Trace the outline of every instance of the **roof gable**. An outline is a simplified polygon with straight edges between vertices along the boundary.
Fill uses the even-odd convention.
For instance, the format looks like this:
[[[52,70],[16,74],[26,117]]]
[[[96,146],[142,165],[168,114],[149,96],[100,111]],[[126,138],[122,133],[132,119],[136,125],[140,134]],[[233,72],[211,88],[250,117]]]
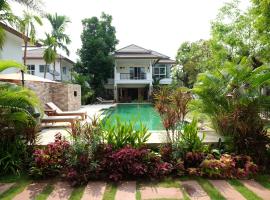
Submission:
[[[116,51],[115,53],[137,53],[150,54],[151,52],[151,51],[139,46],[135,45],[136,44],[132,44],[128,46],[127,46]]]

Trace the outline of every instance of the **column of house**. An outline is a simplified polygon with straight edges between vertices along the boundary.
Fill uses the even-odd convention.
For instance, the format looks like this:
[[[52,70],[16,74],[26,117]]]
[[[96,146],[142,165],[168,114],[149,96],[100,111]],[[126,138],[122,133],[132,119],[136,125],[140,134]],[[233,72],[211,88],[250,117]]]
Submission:
[[[149,101],[152,94],[152,90],[153,88],[152,83],[152,79],[153,73],[152,72],[153,66],[152,65],[152,61],[150,60],[149,72],[151,77],[151,80],[149,84],[149,86],[148,99]]]

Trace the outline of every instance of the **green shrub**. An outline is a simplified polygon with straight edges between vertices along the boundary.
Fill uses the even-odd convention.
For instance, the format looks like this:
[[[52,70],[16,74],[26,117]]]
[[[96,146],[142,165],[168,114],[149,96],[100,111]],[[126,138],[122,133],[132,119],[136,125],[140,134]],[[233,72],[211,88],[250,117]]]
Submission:
[[[141,123],[140,122],[139,127],[135,127],[136,121],[122,122],[120,118],[118,117],[117,116],[114,122],[112,119],[108,119],[103,123],[102,128],[102,134],[104,142],[105,142],[112,145],[114,149],[118,149],[128,145],[130,145],[133,147],[141,147],[147,141],[150,136],[150,134],[147,129],[146,126]]]
[[[178,157],[184,158],[187,152],[205,152],[208,150],[208,146],[203,144],[203,141],[205,137],[205,133],[201,139],[198,135],[197,120],[193,119],[191,123],[184,126],[184,128],[183,132],[181,136],[177,142],[173,144],[173,149],[174,157],[176,158],[180,158]]]

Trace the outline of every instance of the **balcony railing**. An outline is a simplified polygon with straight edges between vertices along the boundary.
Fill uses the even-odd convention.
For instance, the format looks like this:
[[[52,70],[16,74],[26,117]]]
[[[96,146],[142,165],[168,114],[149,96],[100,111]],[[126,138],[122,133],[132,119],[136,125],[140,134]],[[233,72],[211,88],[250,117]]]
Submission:
[[[123,80],[145,80],[146,78],[146,73],[141,73],[137,74],[131,73],[120,73],[120,79]]]

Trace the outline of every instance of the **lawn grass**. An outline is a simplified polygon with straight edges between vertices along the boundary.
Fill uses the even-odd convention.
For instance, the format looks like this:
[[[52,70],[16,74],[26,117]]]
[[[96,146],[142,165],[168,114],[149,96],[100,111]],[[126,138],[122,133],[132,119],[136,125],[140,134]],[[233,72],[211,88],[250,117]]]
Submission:
[[[240,181],[236,180],[228,180],[229,183],[239,192],[248,200],[263,200],[259,197],[254,193],[244,186]]]
[[[226,200],[217,189],[215,189],[213,185],[207,180],[202,178],[196,178],[196,179],[198,182],[202,187],[208,195],[212,200]]]
[[[270,189],[270,175],[260,175],[256,176],[255,180],[259,183],[264,187],[268,189]]]
[[[15,182],[10,180],[16,180],[16,184],[11,187],[11,188],[0,195],[0,199],[3,200],[10,200],[14,198],[15,196],[23,191],[27,185],[29,185],[32,181],[28,178],[30,177],[24,176],[20,176],[15,178],[14,175],[12,178],[2,179],[1,182]]]
[[[38,197],[35,198],[35,200],[46,200],[49,195],[50,195],[54,188],[52,184],[50,184],[46,185],[46,186],[40,194],[36,196]]]
[[[74,188],[70,197],[69,200],[80,200],[84,192],[85,186],[82,186]]]
[[[113,200],[115,199],[115,195],[117,190],[117,186],[116,184],[108,183],[107,183],[105,191],[103,198],[103,200]]]

